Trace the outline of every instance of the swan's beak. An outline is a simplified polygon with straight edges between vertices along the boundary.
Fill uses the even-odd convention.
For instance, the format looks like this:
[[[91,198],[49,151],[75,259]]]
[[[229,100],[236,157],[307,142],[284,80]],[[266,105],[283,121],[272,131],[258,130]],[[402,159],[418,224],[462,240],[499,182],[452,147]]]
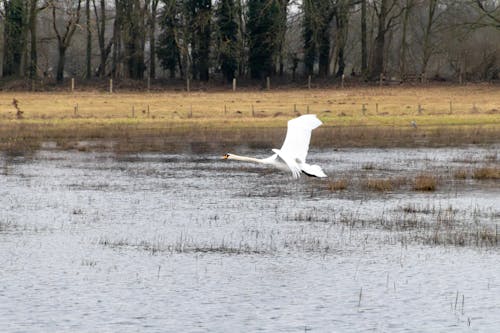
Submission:
[[[222,158],[224,159],[228,159],[229,158],[229,154],[225,154]]]

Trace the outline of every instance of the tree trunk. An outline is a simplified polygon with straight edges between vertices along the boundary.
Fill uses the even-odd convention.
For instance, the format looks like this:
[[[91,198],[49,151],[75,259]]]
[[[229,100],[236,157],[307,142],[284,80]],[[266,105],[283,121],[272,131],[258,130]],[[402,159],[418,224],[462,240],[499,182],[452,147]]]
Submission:
[[[145,24],[144,20],[147,9],[148,2],[141,6],[141,1],[137,0],[126,1],[122,0],[121,3],[122,9],[121,14],[123,22],[122,28],[124,39],[124,49],[126,72],[130,79],[139,80],[144,78],[145,67],[144,56],[145,28]]]
[[[150,66],[149,77],[153,80],[156,76],[156,40],[155,36],[156,24],[157,8],[159,1],[160,0],[153,0],[153,2],[151,6],[151,11],[150,30],[149,34],[150,40]]]
[[[287,25],[287,16],[288,10],[287,12],[289,0],[280,0],[279,5],[280,3],[280,10],[279,33],[278,59],[279,69],[279,75],[283,77],[284,71],[284,63],[285,41]]]
[[[348,12],[349,8],[347,3],[343,2],[342,4],[339,4],[336,13],[336,25],[337,29],[336,40],[336,55],[338,63],[338,68],[336,73],[336,77],[341,77],[344,75],[345,67],[345,58],[344,60],[345,46],[347,41],[348,29],[348,20],[349,14]]]
[[[38,12],[37,3],[38,0],[31,0],[30,5],[29,21],[30,41],[30,52],[29,71],[29,75],[30,79],[35,79],[37,76],[38,63],[37,62],[38,55],[37,54],[37,27],[36,20]]]
[[[386,24],[388,0],[382,0],[378,15],[377,35],[375,39],[374,53],[373,54],[370,79],[377,80],[383,72],[384,64],[384,54],[385,44]]]
[[[329,71],[330,55],[330,42],[329,29],[327,25],[325,24],[319,33],[319,54],[318,58],[319,62],[319,67],[318,72],[319,76],[324,77],[328,76]]]
[[[313,14],[313,4],[311,0],[304,0],[303,3],[304,19],[303,23],[304,55],[303,59],[305,70],[306,75],[314,75],[314,66],[316,59],[317,48],[316,46],[315,33],[314,29],[315,29]]]
[[[91,64],[92,52],[92,38],[90,14],[90,0],[86,0],[86,14],[87,36],[86,58],[86,76],[85,74],[86,79],[90,79],[92,76],[92,68]]]
[[[407,67],[406,69],[406,52],[408,47],[407,44],[407,39],[406,41],[408,25],[410,15],[411,7],[412,0],[407,0],[406,4],[405,13],[403,19],[402,33],[402,37],[400,49],[400,55],[399,62],[400,76],[402,80],[405,80]]]
[[[114,79],[120,76],[121,50],[121,38],[123,21],[122,16],[122,8],[120,0],[115,0],[115,10],[116,14],[113,27],[113,46],[112,61],[112,65],[111,74]]]
[[[65,55],[67,48],[61,45],[58,49],[58,59],[56,77],[57,82],[60,83],[63,81],[64,77],[65,59]]]
[[[247,66],[247,59],[245,51],[246,46],[248,41],[247,36],[245,29],[245,24],[243,14],[243,7],[242,0],[236,0],[236,11],[238,18],[238,32],[239,36],[238,51],[238,75],[242,78],[245,74],[245,69]]]
[[[366,0],[362,0],[361,7],[361,73],[364,78],[366,78],[368,73],[368,62],[367,39],[367,5]]]
[[[426,74],[428,63],[432,54],[431,36],[438,2],[438,0],[429,0],[428,9],[428,16],[425,29],[424,28],[423,49],[422,60],[421,77],[423,81]]]

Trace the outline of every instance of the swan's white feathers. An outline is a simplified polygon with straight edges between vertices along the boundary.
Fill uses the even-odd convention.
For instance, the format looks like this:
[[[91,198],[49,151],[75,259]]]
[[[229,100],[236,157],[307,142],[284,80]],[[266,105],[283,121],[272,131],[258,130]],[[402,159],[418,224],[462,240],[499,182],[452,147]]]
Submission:
[[[324,178],[328,176],[323,172],[323,171],[321,167],[317,165],[310,165],[305,163],[300,165],[301,170],[306,174],[310,176],[314,176],[320,178]]]
[[[314,115],[311,114],[307,115],[303,115],[288,121],[288,127],[286,136],[283,144],[281,148],[281,151],[288,156],[292,157],[296,160],[300,161],[300,163],[305,163],[309,147],[311,135],[311,131],[320,126],[323,123]]]
[[[276,149],[272,149],[272,151],[276,153],[286,164],[292,173],[292,177],[295,179],[299,178],[301,173],[301,169],[300,167],[293,157],[289,156],[285,153],[280,150]]]
[[[229,159],[266,164],[271,165],[283,170],[290,170],[294,179],[299,178],[302,172],[308,175],[322,178],[327,176],[323,171],[319,165],[310,165],[305,163],[309,147],[312,130],[320,126],[323,123],[314,115],[304,115],[288,121],[288,127],[285,139],[281,149],[271,149],[275,154],[267,158],[260,159],[232,154],[226,154],[223,158]]]

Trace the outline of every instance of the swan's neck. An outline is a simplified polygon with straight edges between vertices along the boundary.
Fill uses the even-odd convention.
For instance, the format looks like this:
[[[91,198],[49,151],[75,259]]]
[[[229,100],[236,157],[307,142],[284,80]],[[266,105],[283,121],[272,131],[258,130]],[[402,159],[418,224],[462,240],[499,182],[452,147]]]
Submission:
[[[231,153],[228,157],[228,159],[237,160],[247,162],[259,163],[264,164],[266,163],[261,159],[254,158],[250,157],[243,156],[232,154]]]

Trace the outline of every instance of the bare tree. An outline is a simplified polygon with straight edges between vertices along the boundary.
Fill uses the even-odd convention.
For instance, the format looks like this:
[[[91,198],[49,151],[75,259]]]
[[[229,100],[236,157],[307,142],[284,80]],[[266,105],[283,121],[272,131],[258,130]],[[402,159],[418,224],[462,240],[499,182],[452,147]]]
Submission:
[[[384,73],[384,66],[386,46],[386,35],[397,23],[397,19],[402,13],[401,7],[398,8],[398,0],[377,0],[373,2],[373,6],[377,20],[377,29],[373,54],[370,73],[370,79],[378,79],[380,75]]]
[[[490,26],[495,28],[500,29],[500,4],[498,1],[484,0],[472,0],[479,10],[480,16],[476,24],[479,26]]]
[[[46,9],[48,4],[45,0],[39,8],[39,0],[29,0],[29,7],[28,26],[30,33],[30,52],[29,71],[29,75],[31,79],[35,79],[37,75],[38,65],[38,57],[37,44],[38,40],[37,33],[37,18],[39,13],[45,9]]]
[[[404,13],[402,21],[401,38],[401,43],[399,55],[399,70],[401,79],[405,80],[407,72],[407,53],[409,46],[407,41],[410,16],[412,12],[413,8],[415,4],[415,0],[405,0]]]
[[[439,0],[427,0],[427,14],[424,23],[422,49],[421,72],[421,77],[424,81],[426,73],[428,64],[431,57],[435,51],[436,47],[433,41],[434,31],[437,21],[440,16],[438,9],[440,2]]]
[[[285,42],[285,38],[287,27],[288,7],[290,0],[279,0],[278,5],[279,3],[279,7],[280,15],[279,13],[278,35],[279,33],[278,42],[278,59],[277,63],[279,68],[279,75],[283,77],[284,71],[284,58]]]
[[[86,21],[87,42],[86,51],[86,76],[85,74],[86,79],[90,79],[92,76],[92,38],[91,20],[90,11],[90,0],[86,0],[86,5],[85,9]]]
[[[52,0],[49,4],[52,10],[52,15],[53,29],[56,35],[58,46],[58,56],[59,54],[56,76],[57,82],[62,82],[64,75],[65,62],[66,52],[71,43],[74,34],[79,25],[81,14],[81,4],[82,0],[70,1],[72,0],[56,1]],[[64,19],[64,27],[63,31],[60,31],[58,17]]]
[[[367,36],[367,0],[362,0],[361,5],[361,72],[363,77],[366,78],[368,74],[368,59]]]
[[[99,7],[97,7],[96,0],[92,0],[93,5],[96,24],[97,37],[100,55],[100,60],[96,75],[99,77],[103,77],[106,72],[106,63],[112,48],[114,39],[112,38],[106,42],[106,33],[107,15],[106,0],[99,0]]]
[[[159,3],[159,0],[151,0],[151,8],[149,12],[149,38],[150,50],[149,73],[149,77],[154,79],[156,75],[156,39],[155,35],[156,33],[157,11]]]

